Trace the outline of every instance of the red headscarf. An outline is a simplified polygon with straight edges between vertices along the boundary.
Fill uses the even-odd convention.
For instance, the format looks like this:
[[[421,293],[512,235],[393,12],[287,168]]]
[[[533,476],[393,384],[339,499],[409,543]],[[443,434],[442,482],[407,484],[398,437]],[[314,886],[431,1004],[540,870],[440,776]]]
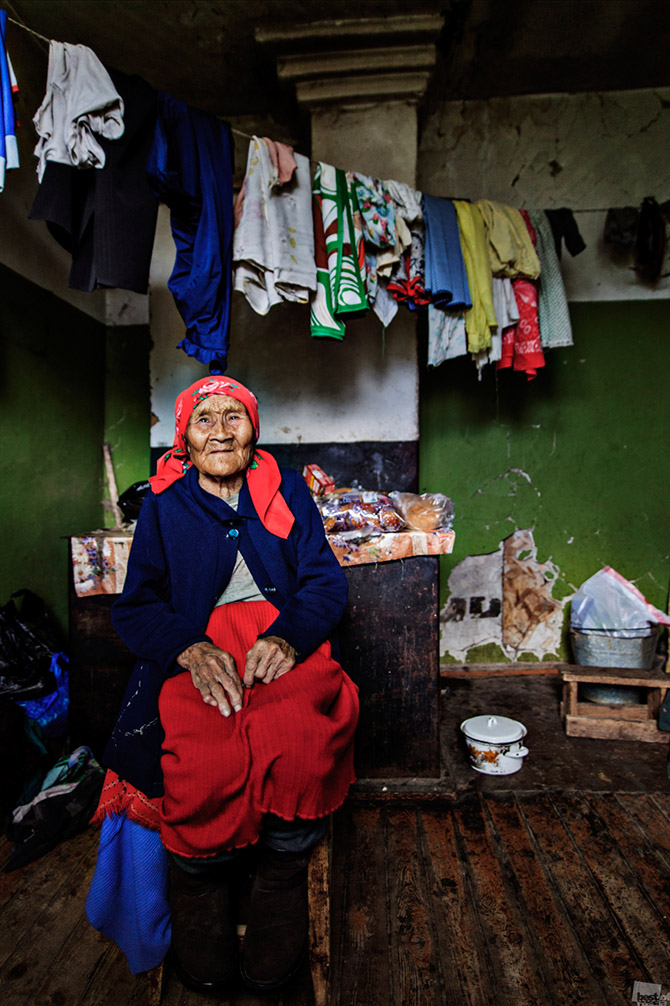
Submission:
[[[149,479],[153,493],[158,494],[183,477],[192,465],[188,453],[185,436],[186,430],[193,411],[200,402],[213,395],[225,395],[235,399],[245,406],[258,439],[259,432],[258,404],[254,395],[238,381],[222,376],[211,376],[197,381],[186,389],[177,397],[175,405],[175,436],[172,448],[158,460],[156,475]],[[246,473],[247,482],[254,507],[266,529],[281,538],[287,538],[295,519],[279,491],[281,476],[276,461],[268,452],[257,449]]]

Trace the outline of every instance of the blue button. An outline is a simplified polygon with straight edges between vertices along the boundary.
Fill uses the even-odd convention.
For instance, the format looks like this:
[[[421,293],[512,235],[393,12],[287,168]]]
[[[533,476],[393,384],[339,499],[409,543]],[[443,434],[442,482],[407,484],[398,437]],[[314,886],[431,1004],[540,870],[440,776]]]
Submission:
[[[239,531],[237,528],[233,527],[234,528],[230,528],[227,534],[228,537],[233,539],[237,539],[239,536]]]

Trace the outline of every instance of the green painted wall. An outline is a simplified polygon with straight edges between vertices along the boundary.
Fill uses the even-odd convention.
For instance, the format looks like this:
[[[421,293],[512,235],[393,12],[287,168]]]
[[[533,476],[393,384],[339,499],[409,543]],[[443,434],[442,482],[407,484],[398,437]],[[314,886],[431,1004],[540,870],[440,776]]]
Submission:
[[[539,562],[551,557],[563,573],[553,596],[565,596],[603,565],[611,565],[636,584],[653,604],[666,608],[670,575],[670,462],[669,457],[670,301],[571,304],[575,347],[548,353],[546,367],[532,383],[521,374],[488,369],[480,384],[470,360],[458,360],[425,370],[421,378],[420,490],[442,491],[454,498],[456,542],[453,554],[441,560],[441,605],[446,601],[448,575],[465,555],[489,553],[515,528],[533,528]]]
[[[15,590],[27,586],[44,598],[64,630],[67,624],[68,553],[66,537],[104,526],[102,444],[106,435],[115,442],[123,479],[145,477],[149,452],[148,336],[143,329],[133,345],[135,353],[144,355],[143,372],[135,373],[132,355],[126,357],[125,374],[118,331],[106,332],[105,327],[5,267],[0,267],[0,493],[0,525],[3,531],[3,546],[0,556],[0,604]],[[124,332],[121,340],[134,337],[130,328]]]
[[[148,326],[129,326],[106,329],[104,439],[110,446],[119,495],[135,482],[145,480],[150,474],[150,431],[151,413],[149,387],[149,356],[151,343]],[[105,523],[110,524],[112,515],[106,510]]]

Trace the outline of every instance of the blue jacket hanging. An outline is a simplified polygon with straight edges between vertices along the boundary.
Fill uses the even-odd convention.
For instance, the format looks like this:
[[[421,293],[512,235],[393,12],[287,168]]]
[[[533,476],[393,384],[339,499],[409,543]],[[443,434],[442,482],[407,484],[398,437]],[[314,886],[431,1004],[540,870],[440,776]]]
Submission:
[[[4,189],[5,169],[18,168],[19,162],[13,100],[13,93],[16,88],[10,61],[5,48],[5,40],[7,15],[5,11],[0,11],[0,117],[2,121],[0,128],[0,192]]]
[[[167,93],[158,95],[158,120],[153,144],[147,163],[149,181],[157,198],[170,207],[172,232],[177,251],[175,265],[168,283],[186,327],[186,334],[179,347],[209,367],[211,373],[225,373],[229,334],[232,281],[233,196],[233,141],[229,125],[208,114],[192,108]]]

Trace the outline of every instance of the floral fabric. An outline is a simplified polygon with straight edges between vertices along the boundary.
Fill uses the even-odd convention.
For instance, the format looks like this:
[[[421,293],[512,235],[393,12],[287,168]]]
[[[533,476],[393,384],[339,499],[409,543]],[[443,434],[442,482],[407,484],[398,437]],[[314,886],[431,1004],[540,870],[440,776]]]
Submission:
[[[350,173],[347,178],[353,183],[357,196],[362,218],[364,239],[378,248],[387,248],[395,245],[395,207],[390,192],[384,183],[378,179],[357,173]]]

